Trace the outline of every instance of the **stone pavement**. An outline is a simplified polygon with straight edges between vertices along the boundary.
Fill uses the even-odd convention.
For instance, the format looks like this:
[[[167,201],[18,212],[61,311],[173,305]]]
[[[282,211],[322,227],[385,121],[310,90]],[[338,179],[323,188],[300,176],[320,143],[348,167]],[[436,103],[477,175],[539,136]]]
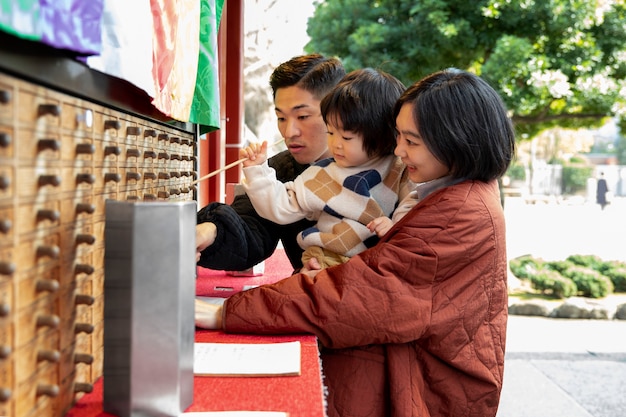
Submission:
[[[626,417],[626,320],[584,320],[518,316],[509,316],[503,390],[497,417]]]

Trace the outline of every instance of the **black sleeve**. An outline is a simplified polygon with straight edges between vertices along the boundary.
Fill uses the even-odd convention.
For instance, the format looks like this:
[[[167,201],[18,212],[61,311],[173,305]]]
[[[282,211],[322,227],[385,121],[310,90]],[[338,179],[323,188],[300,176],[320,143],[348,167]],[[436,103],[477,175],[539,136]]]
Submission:
[[[198,265],[212,269],[221,270],[243,270],[251,267],[272,255],[280,239],[294,269],[301,268],[300,256],[302,252],[296,241],[296,234],[312,223],[303,221],[290,225],[281,226],[259,216],[246,194],[236,196],[232,204],[212,203],[200,210],[197,215],[197,223],[213,222],[217,229],[217,235],[214,244],[205,249],[202,253]],[[278,179],[282,182],[291,181],[307,167],[296,163],[287,150],[269,159],[269,164],[276,170]]]

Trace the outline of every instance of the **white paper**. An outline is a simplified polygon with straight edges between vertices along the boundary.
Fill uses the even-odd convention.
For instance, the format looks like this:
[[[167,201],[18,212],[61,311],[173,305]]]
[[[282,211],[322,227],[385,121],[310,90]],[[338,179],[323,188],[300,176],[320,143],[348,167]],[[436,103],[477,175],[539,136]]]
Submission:
[[[301,346],[299,340],[294,342],[253,344],[229,343],[194,343],[194,374],[199,375],[240,375],[244,376],[275,375],[299,375],[301,370]]]

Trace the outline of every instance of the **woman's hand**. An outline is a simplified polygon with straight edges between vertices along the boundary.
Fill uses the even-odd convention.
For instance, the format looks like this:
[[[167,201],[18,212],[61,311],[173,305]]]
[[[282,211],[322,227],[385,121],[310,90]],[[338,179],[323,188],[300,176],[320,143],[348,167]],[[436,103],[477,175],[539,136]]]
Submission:
[[[195,325],[200,328],[209,329],[222,329],[222,311],[223,309],[221,305],[212,304],[201,300],[195,299]]]

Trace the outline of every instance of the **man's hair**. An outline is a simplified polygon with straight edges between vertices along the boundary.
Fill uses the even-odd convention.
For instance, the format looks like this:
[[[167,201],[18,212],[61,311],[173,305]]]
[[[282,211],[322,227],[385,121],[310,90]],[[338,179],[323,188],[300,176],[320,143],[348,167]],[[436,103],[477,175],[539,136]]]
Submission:
[[[309,92],[320,101],[345,75],[345,70],[341,62],[335,58],[327,58],[319,54],[310,54],[295,57],[279,65],[273,72],[270,77],[270,85],[275,99],[277,89],[294,86],[297,86]]]
[[[395,146],[395,126],[394,105],[405,89],[401,81],[388,73],[370,68],[365,68],[350,72],[323,98],[320,104],[321,113],[325,123],[340,126],[345,130],[361,134],[363,138],[363,147],[369,157],[389,155],[393,153]]]
[[[489,84],[477,75],[457,69],[452,68],[431,74],[409,87],[397,102],[394,111],[396,118],[404,104],[413,104],[413,118],[420,136],[432,154],[442,163],[449,168],[454,178],[487,181],[501,177],[507,170],[515,154],[515,135],[513,125],[501,97]]]

